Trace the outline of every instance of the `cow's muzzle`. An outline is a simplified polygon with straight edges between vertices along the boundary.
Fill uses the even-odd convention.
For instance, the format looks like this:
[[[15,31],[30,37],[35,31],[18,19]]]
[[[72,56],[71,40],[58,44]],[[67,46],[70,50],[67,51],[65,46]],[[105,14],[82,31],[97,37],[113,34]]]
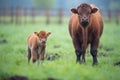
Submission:
[[[88,21],[86,20],[85,20],[81,22],[81,24],[84,28],[85,27],[88,25]]]
[[[82,19],[81,24],[84,28],[85,27],[89,24],[88,19]]]
[[[47,43],[45,42],[47,41],[42,41],[43,44]]]

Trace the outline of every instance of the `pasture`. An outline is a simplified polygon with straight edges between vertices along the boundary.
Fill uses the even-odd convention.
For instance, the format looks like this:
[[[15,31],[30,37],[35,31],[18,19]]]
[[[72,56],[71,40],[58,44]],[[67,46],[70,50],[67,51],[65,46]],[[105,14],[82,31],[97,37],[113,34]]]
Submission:
[[[84,64],[76,64],[76,59],[74,50],[73,46],[68,30],[68,23],[67,21],[62,24],[54,24],[50,23],[49,25],[43,24],[45,23],[27,24],[22,24],[18,25],[14,24],[0,24],[0,80],[2,80],[8,77],[16,75],[24,76],[31,80],[50,80],[48,79],[59,80],[119,80],[120,78],[120,66],[118,65],[114,66],[116,65],[113,64],[120,61],[120,26],[118,26],[114,23],[113,22],[109,23],[105,22],[103,34],[101,38],[98,53],[98,58],[99,64],[95,66],[92,66],[92,57],[89,52],[89,48],[88,46],[86,57],[86,63]],[[44,61],[40,65],[34,64],[33,65],[32,60],[28,66],[27,61],[27,36],[35,31],[40,31],[38,30],[43,30],[50,31],[52,34],[48,37],[46,51],[46,55],[52,54],[53,55],[58,53],[59,57],[54,59],[55,60],[48,60],[46,57]]]

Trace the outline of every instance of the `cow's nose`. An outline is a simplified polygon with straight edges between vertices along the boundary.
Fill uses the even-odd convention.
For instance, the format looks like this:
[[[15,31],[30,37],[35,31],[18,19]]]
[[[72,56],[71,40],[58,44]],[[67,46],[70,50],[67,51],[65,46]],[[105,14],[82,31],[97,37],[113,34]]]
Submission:
[[[82,25],[83,26],[87,26],[88,24],[88,19],[82,19],[81,23]]]
[[[83,20],[82,23],[84,24],[88,24],[88,20]]]
[[[42,41],[42,43],[46,43],[46,41]]]

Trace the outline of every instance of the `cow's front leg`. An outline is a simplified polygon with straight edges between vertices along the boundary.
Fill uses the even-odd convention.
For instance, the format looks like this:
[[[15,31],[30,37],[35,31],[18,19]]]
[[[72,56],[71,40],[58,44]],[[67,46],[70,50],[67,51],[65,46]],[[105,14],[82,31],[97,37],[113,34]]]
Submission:
[[[39,58],[40,56],[40,60],[44,60],[44,58],[45,50],[46,46],[43,46],[41,50],[40,54]]]
[[[85,63],[86,62],[85,59],[85,51],[83,51],[82,56],[82,62]]]
[[[76,52],[76,62],[82,62],[81,57],[83,53],[83,51],[79,51],[78,50],[74,51]]]
[[[91,50],[91,54],[93,58],[93,65],[97,64],[98,63],[97,56],[97,50]]]
[[[76,38],[74,38],[73,41],[74,46],[76,55],[76,62],[80,62],[81,63],[82,62],[81,55],[82,57],[83,52],[81,44],[83,44]]]
[[[91,44],[91,50],[90,51],[93,58],[93,65],[97,64],[98,63],[97,56],[97,50],[99,43],[99,39],[98,38],[94,40],[93,41]]]

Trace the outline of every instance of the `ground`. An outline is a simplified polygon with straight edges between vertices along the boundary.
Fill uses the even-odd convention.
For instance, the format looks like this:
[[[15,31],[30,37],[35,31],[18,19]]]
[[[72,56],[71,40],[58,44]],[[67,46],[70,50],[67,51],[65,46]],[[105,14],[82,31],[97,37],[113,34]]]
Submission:
[[[89,48],[88,46],[86,57],[86,63],[84,64],[76,64],[76,59],[74,49],[68,30],[68,25],[66,21],[65,23],[61,24],[51,23],[47,25],[43,23],[29,24],[31,23],[16,25],[18,24],[0,24],[0,80],[4,79],[8,77],[17,75],[20,76],[24,76],[31,80],[35,79],[39,80],[46,79],[44,80],[51,79],[70,80],[119,80],[120,78],[119,73],[120,75],[120,66],[118,65],[114,65],[115,63],[120,61],[120,25],[117,25],[113,22],[109,23],[105,22],[103,36],[102,34],[98,51],[98,56],[99,64],[95,66],[92,66],[92,57],[89,52]],[[27,39],[28,35],[36,31],[43,30],[43,29],[52,33],[48,38],[47,42],[46,55],[53,54],[53,55],[58,53],[59,57],[54,59],[55,60],[49,60],[45,58],[44,62],[38,65],[34,63],[33,65],[32,60],[28,66],[27,59]]]

